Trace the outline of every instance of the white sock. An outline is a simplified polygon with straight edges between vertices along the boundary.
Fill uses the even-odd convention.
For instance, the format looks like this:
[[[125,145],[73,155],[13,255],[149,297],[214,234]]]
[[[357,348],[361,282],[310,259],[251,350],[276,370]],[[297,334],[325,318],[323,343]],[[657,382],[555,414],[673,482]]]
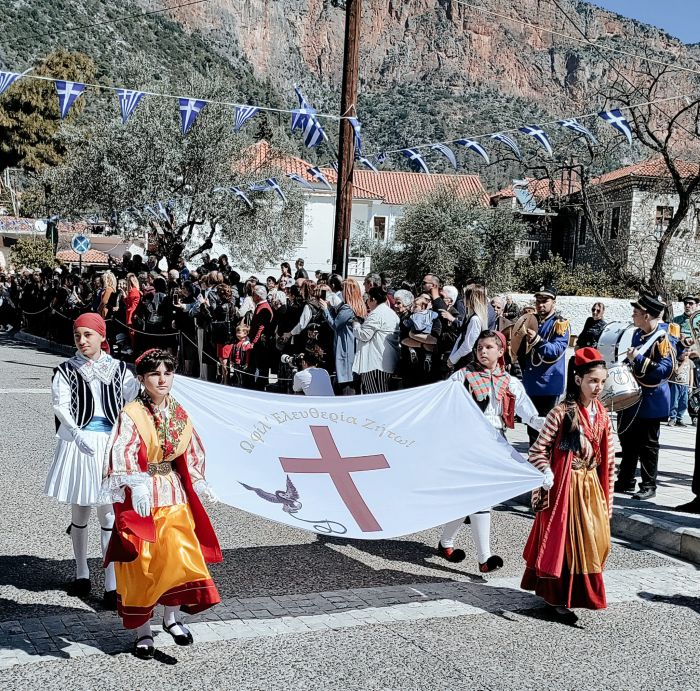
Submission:
[[[490,536],[491,516],[490,511],[470,514],[470,522],[473,539],[476,547],[478,563],[485,563],[492,554],[490,544]]]
[[[443,547],[450,548],[454,548],[454,541],[460,529],[464,522],[464,518],[459,518],[445,525],[440,539],[440,543]]]
[[[87,554],[88,534],[87,527],[91,512],[91,506],[82,506],[73,504],[71,508],[72,510],[71,520],[72,524],[70,534],[73,546],[74,556],[76,564],[76,579],[89,579],[90,575],[87,560]]]
[[[114,522],[114,515],[112,505],[97,506],[97,513],[101,528],[101,545],[103,559],[106,554],[111,536],[111,532]],[[105,569],[105,591],[111,591],[116,590],[116,580],[114,563],[110,563]]]
[[[136,630],[136,638],[138,639],[144,636],[149,636],[151,640],[144,640],[137,644],[138,647],[148,647],[149,645],[153,645],[153,639],[150,621],[140,626]]]
[[[169,630],[174,635],[187,635],[188,629],[178,622],[178,616],[180,612],[180,606],[164,606],[164,615],[163,619],[165,626],[171,627],[174,624],[178,624]]]

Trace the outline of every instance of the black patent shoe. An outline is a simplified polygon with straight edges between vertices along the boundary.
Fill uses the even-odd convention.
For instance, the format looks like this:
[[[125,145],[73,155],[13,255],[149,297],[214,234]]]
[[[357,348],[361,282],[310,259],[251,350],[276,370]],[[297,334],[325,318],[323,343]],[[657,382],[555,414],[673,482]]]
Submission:
[[[578,621],[578,617],[570,608],[559,606],[554,606],[547,604],[547,607],[553,618],[564,624],[571,625],[575,625]]]
[[[137,639],[134,644],[133,651],[134,656],[140,659],[145,660],[153,659],[155,652],[155,648],[153,644],[153,635],[144,635]],[[149,640],[151,641],[151,645],[145,646],[139,645],[142,641]]]
[[[451,547],[445,547],[439,542],[437,549],[438,555],[442,557],[448,561],[452,563],[457,563],[461,562],[465,559],[466,555],[464,551],[460,549],[454,549]]]
[[[193,642],[193,637],[190,631],[180,622],[175,622],[169,626],[166,626],[163,620],[162,626],[164,631],[170,634],[177,645],[182,646],[190,646]],[[172,630],[176,626],[180,626],[183,630],[187,631],[186,635],[173,633]]]
[[[117,611],[117,590],[112,590],[110,591],[105,591],[103,597],[103,605],[105,609],[112,611]]]
[[[87,597],[91,591],[91,582],[89,578],[79,578],[81,579],[76,579],[68,583],[66,587],[66,591],[68,595],[79,597]]]

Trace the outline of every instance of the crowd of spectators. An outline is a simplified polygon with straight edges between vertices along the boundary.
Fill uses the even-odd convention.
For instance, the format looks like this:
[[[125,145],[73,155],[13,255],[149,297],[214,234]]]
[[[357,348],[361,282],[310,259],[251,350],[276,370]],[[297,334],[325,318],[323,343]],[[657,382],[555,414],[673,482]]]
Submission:
[[[147,349],[156,346],[170,350],[177,358],[180,373],[225,384],[262,390],[305,391],[327,388],[322,375],[310,370],[326,370],[337,394],[373,393],[429,383],[443,379],[470,359],[473,336],[488,327],[506,331],[521,312],[509,296],[488,298],[484,281],[476,278],[462,289],[442,283],[439,277],[428,273],[419,285],[392,286],[389,278],[372,272],[360,282],[318,272],[310,278],[302,259],[280,265],[279,275],[243,278],[232,268],[226,255],[215,258],[204,255],[197,270],[190,270],[182,259],[176,269],[161,271],[155,257],[143,258],[126,253],[120,261],[111,261],[108,270],[89,269],[82,274],[63,268],[0,274],[0,329],[10,332],[20,329],[62,344],[72,344],[72,322],[81,312],[96,311],[107,320],[109,346],[117,356],[130,361]]]

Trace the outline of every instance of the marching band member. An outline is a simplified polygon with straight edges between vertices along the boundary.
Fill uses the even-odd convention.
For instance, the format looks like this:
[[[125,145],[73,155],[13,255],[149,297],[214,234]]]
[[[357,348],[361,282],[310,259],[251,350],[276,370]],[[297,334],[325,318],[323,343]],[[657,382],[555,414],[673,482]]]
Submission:
[[[642,388],[642,397],[638,403],[618,414],[618,431],[622,452],[622,458],[614,491],[624,493],[634,492],[636,467],[639,462],[641,473],[640,488],[631,498],[643,500],[656,496],[660,427],[661,422],[667,420],[670,412],[670,393],[668,381],[675,365],[675,346],[670,339],[660,318],[665,306],[661,299],[647,294],[642,294],[637,301],[631,303],[633,308],[632,321],[636,328],[626,357],[631,365],[633,375]],[[654,344],[642,355],[637,351],[651,340]]]
[[[521,364],[523,375],[523,384],[539,415],[545,415],[555,406],[560,395],[564,392],[566,373],[565,355],[569,342],[570,329],[568,321],[556,312],[557,290],[550,286],[542,286],[534,295],[536,303],[536,313],[539,324],[537,331],[530,329],[526,330],[529,349]],[[532,445],[539,434],[535,428],[528,426],[529,441]]]
[[[115,564],[118,610],[126,629],[138,629],[133,653],[139,658],[150,659],[155,655],[150,621],[156,604],[164,604],[163,629],[172,636],[178,645],[190,645],[193,641],[192,634],[178,617],[181,609],[190,614],[200,612],[219,602],[220,597],[205,563],[222,562],[222,554],[215,534],[200,498],[213,502],[217,500],[204,477],[205,456],[201,442],[186,412],[170,394],[176,363],[167,351],[150,349],[136,359],[136,371],[143,390],[137,399],[125,406],[119,417],[105,460],[103,491],[114,501],[116,523],[105,561]]]
[[[537,440],[530,450],[529,461],[548,476],[541,490],[533,492],[533,507],[537,514],[523,553],[527,566],[520,586],[526,590],[533,590],[547,602],[556,617],[569,624],[575,623],[579,617],[568,608],[575,607],[601,609],[607,606],[602,572],[611,546],[610,519],[612,515],[614,468],[614,451],[611,422],[607,412],[598,399],[604,387],[608,372],[602,354],[594,348],[584,347],[570,360],[571,374],[568,381],[566,399],[549,413]]]
[[[138,383],[124,364],[108,355],[105,320],[97,313],[85,313],[74,321],[73,332],[77,354],[55,368],[52,383],[53,408],[57,424],[57,445],[45,486],[45,494],[71,505],[71,522],[67,532],[71,536],[76,566],[76,578],[66,587],[69,594],[81,597],[87,596],[92,591],[87,559],[88,541],[87,529],[92,507],[96,507],[101,530],[101,544],[104,557],[111,534],[114,518],[111,503],[100,503],[99,498],[104,454],[112,428],[124,404],[134,399],[138,392]],[[116,609],[116,590],[114,568],[108,565],[105,569],[104,605],[110,609]]]
[[[485,329],[478,337],[474,348],[475,360],[451,377],[462,381],[489,422],[505,436],[505,430],[514,428],[516,414],[535,429],[540,429],[544,421],[527,395],[521,383],[505,371],[506,338],[502,333]],[[492,553],[490,543],[491,511],[489,509],[472,514],[465,519],[460,518],[445,525],[438,546],[438,554],[453,563],[461,562],[466,556],[463,550],[454,548],[454,541],[461,526],[466,522],[470,524],[475,545],[480,572],[487,573],[503,567],[503,558]]]

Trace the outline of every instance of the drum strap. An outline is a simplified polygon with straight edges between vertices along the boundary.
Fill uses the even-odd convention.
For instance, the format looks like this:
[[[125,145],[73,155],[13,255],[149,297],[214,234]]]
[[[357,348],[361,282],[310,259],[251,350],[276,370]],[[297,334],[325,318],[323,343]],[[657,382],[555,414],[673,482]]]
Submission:
[[[659,328],[655,334],[638,349],[638,355],[645,355],[657,341],[661,340],[666,334],[666,332]]]

